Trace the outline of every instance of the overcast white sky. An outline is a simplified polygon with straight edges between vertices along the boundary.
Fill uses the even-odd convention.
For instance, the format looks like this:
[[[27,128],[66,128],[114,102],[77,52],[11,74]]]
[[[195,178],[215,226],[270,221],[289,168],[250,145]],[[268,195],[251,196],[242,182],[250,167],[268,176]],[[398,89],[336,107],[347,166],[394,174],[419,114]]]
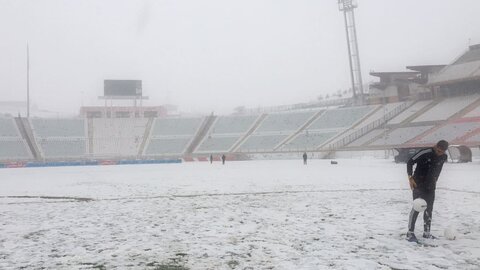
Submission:
[[[26,85],[26,42],[30,43],[31,81],[32,102],[42,108],[52,111],[76,113],[80,105],[97,105],[96,97],[103,93],[103,79],[143,79],[143,92],[151,98],[147,105],[178,104],[181,111],[224,114],[231,112],[234,107],[243,105],[249,107],[289,104],[314,100],[320,95],[349,88],[350,82],[343,16],[338,10],[337,0],[73,0],[0,0],[0,101],[24,100]],[[406,65],[429,64],[447,64],[466,49],[469,44],[480,43],[480,0],[359,0],[356,12],[357,26],[364,81],[372,81],[368,71],[402,71]]]

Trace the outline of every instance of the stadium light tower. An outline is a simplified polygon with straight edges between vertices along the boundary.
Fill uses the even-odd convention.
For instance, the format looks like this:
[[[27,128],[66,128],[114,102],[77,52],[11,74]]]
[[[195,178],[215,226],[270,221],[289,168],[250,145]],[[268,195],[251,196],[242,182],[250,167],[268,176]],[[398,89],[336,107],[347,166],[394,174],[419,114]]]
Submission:
[[[360,59],[357,38],[356,32],[354,10],[358,6],[354,0],[338,0],[339,10],[344,13],[345,27],[346,33],[350,67],[352,89],[354,102],[357,104],[363,104],[363,98],[364,100],[363,91],[363,85],[361,71]]]

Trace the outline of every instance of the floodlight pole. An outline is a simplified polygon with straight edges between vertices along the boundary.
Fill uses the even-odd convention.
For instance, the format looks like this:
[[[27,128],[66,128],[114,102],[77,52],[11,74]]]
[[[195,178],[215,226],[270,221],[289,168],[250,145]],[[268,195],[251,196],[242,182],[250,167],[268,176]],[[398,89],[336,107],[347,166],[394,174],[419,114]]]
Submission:
[[[30,116],[30,98],[29,81],[29,50],[29,46],[27,41],[27,120]]]
[[[353,98],[355,103],[361,105],[364,103],[364,95],[362,78],[360,60],[358,44],[356,32],[354,9],[357,8],[357,4],[352,0],[338,0],[339,10],[344,12],[344,16],[345,26],[347,41],[347,45],[349,57],[350,70]]]

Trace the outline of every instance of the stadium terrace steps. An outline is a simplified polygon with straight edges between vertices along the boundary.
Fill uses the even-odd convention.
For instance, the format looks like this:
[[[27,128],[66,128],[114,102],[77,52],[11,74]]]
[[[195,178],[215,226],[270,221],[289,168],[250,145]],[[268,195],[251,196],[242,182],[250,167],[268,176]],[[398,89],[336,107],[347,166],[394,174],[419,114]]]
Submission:
[[[480,134],[480,122],[478,122],[478,125],[479,127],[471,131],[466,133],[462,136],[456,138],[452,143],[455,144],[469,144],[470,139]],[[472,142],[474,142],[473,140]]]
[[[410,144],[429,145],[435,142],[437,140],[440,138],[428,139],[429,137],[433,137],[434,133],[438,132],[444,129],[446,129],[451,125],[457,122],[461,121],[461,116],[465,115],[476,108],[480,102],[480,98],[477,94],[474,101],[467,104],[467,106],[461,109],[455,113],[450,116],[446,121],[440,121],[440,124],[435,125],[434,127],[426,131],[405,143]],[[452,138],[441,138],[444,139],[451,140],[452,142],[457,140],[458,138],[463,136],[463,135]]]
[[[224,153],[229,151],[235,144],[241,138],[249,131],[259,117],[259,115],[233,115],[229,116],[218,116],[208,131],[205,135],[199,145],[193,153],[200,154]]]
[[[200,127],[197,131],[192,141],[185,152],[188,155],[193,153],[198,147],[200,143],[211,128],[216,119],[217,118],[213,114],[205,118]]]
[[[459,96],[448,98],[444,98],[440,101],[433,107],[424,113],[413,120],[412,119],[412,123],[415,123],[429,121],[443,121],[451,119],[459,116],[460,112],[476,101],[480,97],[477,93],[473,95]]]
[[[245,135],[238,140],[231,148],[229,151],[230,152],[236,152],[240,147],[250,136],[262,123],[266,118],[268,116],[265,112],[264,114],[262,114],[257,118],[255,122],[245,134]]]
[[[88,118],[87,121],[88,139],[88,154],[93,157],[94,138],[93,126],[93,120],[92,118]]]
[[[142,141],[138,150],[138,156],[141,156],[145,154],[145,150],[147,143],[151,136],[151,132],[153,124],[154,118],[149,118],[146,126]]]
[[[354,126],[358,127],[356,129],[348,130],[339,136],[336,136],[329,144],[329,148],[333,150],[338,149],[342,147],[348,147],[349,144],[359,139],[373,131],[381,126],[384,126],[390,120],[397,116],[403,112],[414,103],[402,102],[394,107],[390,103],[390,108],[386,105],[380,106],[373,112],[370,115],[363,118]],[[377,118],[377,113],[383,109],[384,111],[383,115]]]
[[[86,132],[87,126],[85,119],[81,118],[61,119],[46,119],[34,118],[32,119],[25,119],[31,125],[35,141],[41,154],[43,159],[74,158],[83,158],[87,156],[87,143],[88,133]]]
[[[20,117],[15,119],[17,126],[18,127],[23,138],[26,142],[30,150],[30,154],[32,155],[34,159],[38,160],[42,159],[41,153],[33,135],[33,132],[29,121]]]
[[[409,117],[408,117],[401,122],[397,127],[403,127],[410,123],[417,118],[441,102],[441,100],[437,100],[429,103],[425,106]]]
[[[454,114],[450,117],[447,119],[454,119],[458,118],[463,117],[468,114],[468,113],[473,111],[479,107],[480,105],[480,95],[477,95],[477,99],[476,100]]]
[[[455,115],[455,116],[467,118],[465,117],[480,117],[480,96],[477,100],[456,114]]]
[[[27,138],[26,133],[21,122],[21,118],[6,118],[0,117],[0,160],[8,161],[15,160],[28,160],[33,158],[32,152],[29,148],[28,141],[24,138]]]
[[[320,115],[321,115],[325,112],[324,110],[320,110],[310,117],[302,126],[298,128],[298,130],[281,142],[275,147],[274,146],[274,151],[275,151],[282,147],[286,144],[290,142],[299,134],[303,131],[309,126],[316,120],[318,119]]]

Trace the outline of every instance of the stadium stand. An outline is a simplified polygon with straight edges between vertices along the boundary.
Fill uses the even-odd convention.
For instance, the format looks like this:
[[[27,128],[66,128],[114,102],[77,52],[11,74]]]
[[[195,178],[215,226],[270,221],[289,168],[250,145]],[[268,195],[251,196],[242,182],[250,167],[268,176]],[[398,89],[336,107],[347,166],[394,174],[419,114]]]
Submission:
[[[85,157],[87,154],[87,137],[85,119],[42,119],[36,118],[34,119],[30,119],[30,124],[37,144],[44,158],[57,158],[61,157],[66,158],[74,158]]]
[[[193,140],[196,133],[200,128],[204,118],[156,118],[151,130],[149,138],[146,144],[146,148],[143,153],[148,156],[163,155],[180,155],[185,152],[190,142]]]
[[[255,122],[259,115],[247,115],[245,116],[222,116],[218,118],[211,128],[208,135],[203,140],[198,148],[195,152],[198,153],[225,152],[232,148],[237,141],[249,130]]]
[[[399,128],[392,130],[387,131],[386,137],[375,140],[371,145],[374,146],[390,145],[391,146],[401,145],[413,139],[419,135],[432,128],[434,126],[430,125],[428,126],[421,126],[405,127]]]
[[[24,139],[22,139],[21,135],[17,127],[13,118],[6,118],[0,117],[0,160],[9,160],[26,159],[33,158]]]
[[[11,137],[15,138],[16,137],[20,137],[20,134],[12,118],[0,118],[0,137]]]
[[[429,79],[429,84],[433,86],[434,85],[439,85],[448,83],[452,83],[460,81],[470,80],[477,79],[480,75],[480,44],[475,45],[471,45],[467,51],[455,60],[452,64],[447,66],[441,70],[438,74],[433,74]]]
[[[463,122],[461,123],[449,123],[437,129],[430,133],[415,141],[415,143],[420,144],[433,144],[442,139],[452,142],[457,138],[461,137],[466,134],[473,131],[479,127],[480,127],[480,122]]]
[[[445,99],[437,104],[433,107],[413,120],[412,122],[415,123],[429,121],[437,121],[446,120],[452,116],[477,100],[480,96],[480,95],[476,95],[464,96],[456,97]]]
[[[399,124],[411,117],[413,116],[424,108],[432,102],[433,101],[429,100],[427,101],[419,101],[415,103],[403,112],[398,115],[389,121],[388,120],[387,124],[392,125]]]
[[[146,155],[174,155],[183,153],[189,142],[191,141],[192,137],[187,137],[183,138],[152,138],[149,142],[145,152]]]
[[[286,138],[289,136],[287,135],[252,135],[241,145],[239,150],[243,152],[265,152],[272,151],[274,148],[276,146]]]
[[[165,136],[186,135],[194,135],[198,129],[202,121],[202,118],[156,118],[154,124],[152,131],[152,136],[156,137],[157,136]]]
[[[464,115],[463,117],[480,117],[480,106],[478,106],[471,111]]]
[[[143,141],[148,121],[146,118],[95,118],[93,121],[93,130],[92,134],[93,138],[93,156],[100,156],[111,155],[116,156],[134,156],[138,155],[140,146]]]
[[[260,150],[261,152],[272,151],[288,138],[297,132],[313,117],[318,114],[319,110],[302,110],[300,111],[293,111],[277,113],[273,113],[266,115],[264,119],[250,136],[242,143],[238,149],[238,151],[244,151],[248,152]]]
[[[282,148],[282,150],[287,150],[294,151],[292,150],[303,151],[312,150],[319,146],[323,144],[327,141],[335,136],[338,132],[311,132],[303,131],[291,141],[285,144]]]
[[[247,115],[245,116],[220,116],[212,128],[211,134],[242,134],[248,131],[255,121],[260,115]]]
[[[293,112],[281,113],[275,113],[269,114],[255,132],[257,134],[268,132],[287,132],[296,130],[311,117],[315,114],[315,111],[301,111],[297,112]]]
[[[348,128],[361,119],[375,108],[377,106],[363,106],[359,107],[342,108],[338,109],[328,110],[323,114],[306,129],[310,130],[341,129]]]

